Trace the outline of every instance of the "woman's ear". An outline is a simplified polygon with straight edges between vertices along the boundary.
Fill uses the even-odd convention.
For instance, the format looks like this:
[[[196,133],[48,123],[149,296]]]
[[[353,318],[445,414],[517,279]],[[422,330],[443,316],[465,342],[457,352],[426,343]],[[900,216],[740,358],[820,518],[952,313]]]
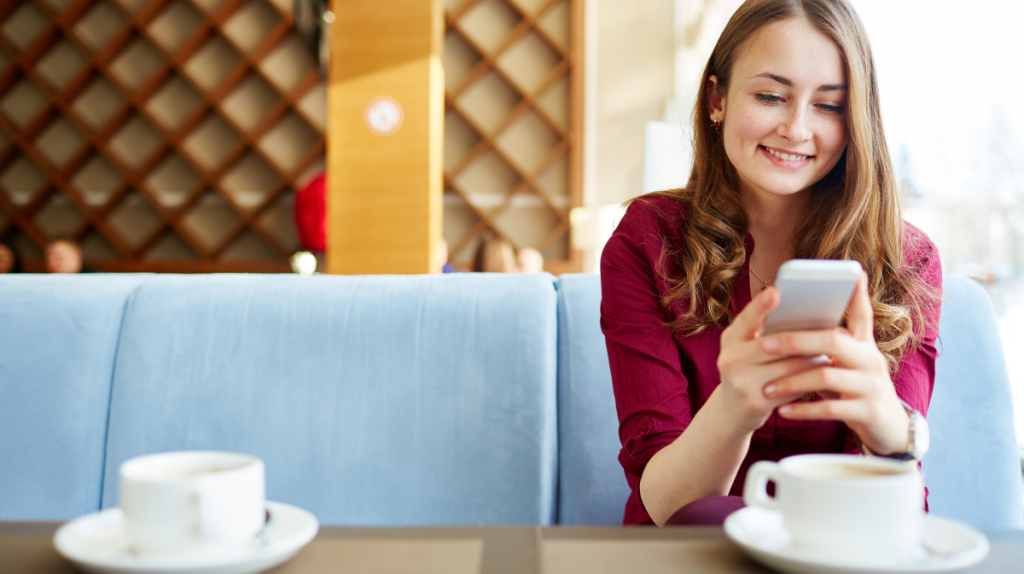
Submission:
[[[708,117],[722,119],[724,115],[725,99],[719,92],[718,87],[718,78],[714,75],[710,75],[706,87],[708,98]]]

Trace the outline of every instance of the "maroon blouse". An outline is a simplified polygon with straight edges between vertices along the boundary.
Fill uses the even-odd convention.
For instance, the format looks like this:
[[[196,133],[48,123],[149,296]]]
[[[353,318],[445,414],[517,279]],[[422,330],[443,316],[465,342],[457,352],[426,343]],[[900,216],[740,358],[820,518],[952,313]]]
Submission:
[[[653,523],[640,501],[639,483],[646,464],[660,449],[674,441],[684,431],[720,382],[717,365],[722,327],[711,328],[698,335],[688,337],[665,326],[684,312],[686,302],[678,301],[666,309],[659,303],[669,286],[653,269],[665,240],[681,245],[688,207],[679,201],[658,197],[633,202],[604,249],[601,264],[602,297],[600,322],[605,335],[619,420],[621,448],[619,458],[632,491],[625,508],[624,525]],[[774,460],[801,453],[857,453],[853,433],[840,421],[790,421],[773,412],[764,425],[754,433],[749,449],[729,492],[740,496],[748,468],[759,460]],[[899,397],[926,415],[933,385],[939,307],[935,305],[928,310],[935,318],[916,352],[904,357],[892,379]],[[926,283],[941,290],[941,269],[937,250],[925,234],[906,223],[905,263],[919,269]],[[755,245],[749,233],[745,238],[746,259],[734,283],[732,306],[736,314],[751,301],[748,264]],[[678,277],[684,274],[677,266],[669,271]]]

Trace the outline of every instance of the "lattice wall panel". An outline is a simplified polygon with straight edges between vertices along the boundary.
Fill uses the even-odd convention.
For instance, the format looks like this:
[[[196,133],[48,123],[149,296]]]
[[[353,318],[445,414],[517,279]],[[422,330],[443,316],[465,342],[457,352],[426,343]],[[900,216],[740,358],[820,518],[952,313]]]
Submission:
[[[572,32],[581,27],[579,0],[446,0],[447,26],[444,53],[446,92],[445,143],[445,236],[454,264],[467,270],[483,233],[489,229],[511,241],[517,248],[532,247],[543,252],[548,270],[555,272],[578,270],[579,256],[570,243],[569,208],[581,205],[579,148],[582,67]]]
[[[14,244],[30,270],[40,270],[43,245],[57,237],[70,237],[81,243],[88,265],[107,271],[287,271],[287,257],[299,246],[292,216],[292,192],[305,178],[323,169],[326,91],[307,48],[292,26],[292,0],[26,0],[0,4],[0,240]]]

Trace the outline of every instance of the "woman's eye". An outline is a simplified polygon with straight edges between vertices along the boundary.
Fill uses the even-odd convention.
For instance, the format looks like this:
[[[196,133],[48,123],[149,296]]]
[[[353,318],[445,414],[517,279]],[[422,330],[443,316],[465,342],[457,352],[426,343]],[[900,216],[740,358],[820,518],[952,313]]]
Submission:
[[[756,94],[755,97],[756,100],[772,104],[782,103],[782,97],[778,95],[774,94]]]
[[[820,104],[819,103],[819,107],[824,111],[829,113],[840,114],[844,111],[844,106],[840,105]]]

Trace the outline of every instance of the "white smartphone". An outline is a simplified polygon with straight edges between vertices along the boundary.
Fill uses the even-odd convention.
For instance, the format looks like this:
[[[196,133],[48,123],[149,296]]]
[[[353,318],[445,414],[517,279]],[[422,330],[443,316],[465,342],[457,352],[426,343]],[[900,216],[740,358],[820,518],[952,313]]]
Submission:
[[[845,260],[795,260],[788,261],[781,266],[775,282],[781,297],[780,305],[767,316],[761,335],[787,331],[818,330],[834,328],[840,324],[862,271],[860,262]]]

